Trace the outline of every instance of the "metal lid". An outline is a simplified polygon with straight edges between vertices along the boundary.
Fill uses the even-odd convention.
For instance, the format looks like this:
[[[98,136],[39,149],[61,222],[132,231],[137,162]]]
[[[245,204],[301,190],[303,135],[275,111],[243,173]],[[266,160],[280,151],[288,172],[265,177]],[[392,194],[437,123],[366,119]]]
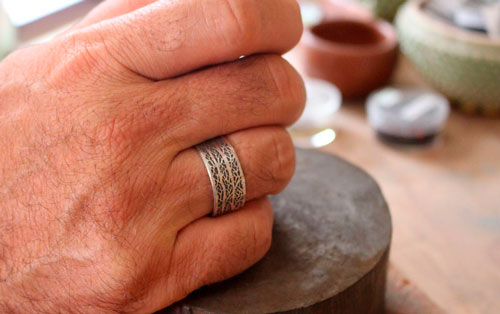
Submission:
[[[391,136],[409,139],[415,139],[422,138],[434,135],[442,130],[447,120],[450,110],[450,106],[448,100],[443,96],[437,93],[427,90],[411,88],[398,88],[390,87],[375,92],[371,94],[366,103],[368,119],[371,125],[380,133]]]

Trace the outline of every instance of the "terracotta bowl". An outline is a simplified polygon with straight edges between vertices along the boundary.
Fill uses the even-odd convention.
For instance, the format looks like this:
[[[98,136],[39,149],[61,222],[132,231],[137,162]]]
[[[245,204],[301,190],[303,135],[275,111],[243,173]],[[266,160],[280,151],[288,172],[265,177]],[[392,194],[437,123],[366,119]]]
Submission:
[[[330,81],[340,89],[344,97],[350,98],[363,96],[387,83],[393,72],[397,59],[397,36],[392,26],[387,22],[355,18],[338,17],[329,19],[313,27],[306,29],[297,50],[299,62],[305,75]]]

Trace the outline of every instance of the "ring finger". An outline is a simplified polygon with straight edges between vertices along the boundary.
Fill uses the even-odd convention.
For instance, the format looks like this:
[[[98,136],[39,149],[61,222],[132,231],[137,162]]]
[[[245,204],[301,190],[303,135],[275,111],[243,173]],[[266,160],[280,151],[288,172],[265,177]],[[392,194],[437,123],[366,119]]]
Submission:
[[[281,127],[261,127],[237,132],[226,136],[226,140],[233,146],[240,161],[246,181],[246,200],[249,201],[266,195],[279,193],[289,182],[295,169],[295,157],[293,143],[286,130]],[[197,151],[193,148],[182,152],[174,160],[170,169],[173,173],[181,173],[187,178],[178,194],[182,199],[179,208],[181,212],[175,214],[182,218],[183,224],[187,224],[192,221],[211,213],[213,209],[213,195],[211,183],[205,167]],[[175,178],[179,176],[169,176]]]

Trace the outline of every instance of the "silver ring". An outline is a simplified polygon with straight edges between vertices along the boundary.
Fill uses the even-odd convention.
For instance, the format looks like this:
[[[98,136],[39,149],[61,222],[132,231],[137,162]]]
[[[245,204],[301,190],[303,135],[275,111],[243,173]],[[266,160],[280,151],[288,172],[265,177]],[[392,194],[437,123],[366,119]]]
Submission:
[[[224,137],[219,137],[195,146],[203,161],[208,173],[212,187],[213,193],[213,207],[212,216],[218,216],[240,209],[244,206],[246,198],[246,183],[243,171],[237,155],[234,149]]]

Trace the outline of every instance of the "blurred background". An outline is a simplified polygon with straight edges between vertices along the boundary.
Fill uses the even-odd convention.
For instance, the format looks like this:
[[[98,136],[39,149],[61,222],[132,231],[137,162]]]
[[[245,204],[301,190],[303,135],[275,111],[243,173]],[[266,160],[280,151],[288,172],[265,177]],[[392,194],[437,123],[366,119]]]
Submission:
[[[75,21],[83,16],[102,0],[47,0],[43,1],[29,0],[0,0],[2,7],[0,14],[0,32],[1,36],[0,51],[0,56],[4,55],[10,50],[16,47],[24,45],[28,43],[40,42],[49,38]]]
[[[308,96],[305,114],[290,130],[298,146],[318,149],[341,156],[366,170],[379,182],[392,211],[394,228],[388,291],[388,311],[392,313],[500,313],[500,130],[500,0],[301,0],[304,34],[298,46],[284,57],[299,69],[305,80]],[[67,28],[98,4],[100,0],[3,0],[0,12],[0,58],[18,47],[45,41]]]

